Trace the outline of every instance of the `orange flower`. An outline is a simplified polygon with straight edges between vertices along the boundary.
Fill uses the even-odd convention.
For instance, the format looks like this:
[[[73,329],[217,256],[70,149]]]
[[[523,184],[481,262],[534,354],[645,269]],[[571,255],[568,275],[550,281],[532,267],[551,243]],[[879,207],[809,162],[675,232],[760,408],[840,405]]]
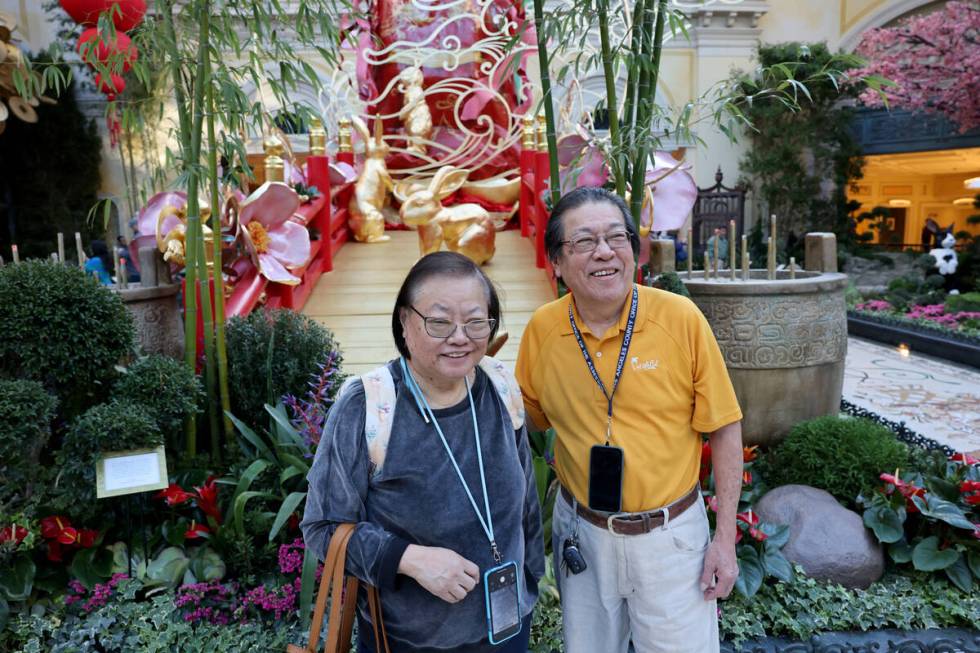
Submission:
[[[743,463],[753,462],[757,457],[758,444],[750,447],[743,447]]]

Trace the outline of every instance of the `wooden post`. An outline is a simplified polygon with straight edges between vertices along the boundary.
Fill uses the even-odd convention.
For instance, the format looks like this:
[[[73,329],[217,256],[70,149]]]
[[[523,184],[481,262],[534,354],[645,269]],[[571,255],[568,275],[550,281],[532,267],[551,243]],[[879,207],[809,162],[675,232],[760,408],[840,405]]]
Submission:
[[[57,236],[58,254],[58,261],[63,264],[65,263],[65,250],[64,235],[62,232],[58,232]]]
[[[796,268],[795,257],[790,257],[789,267],[790,271],[790,279],[792,280],[796,278]]]
[[[743,234],[741,237],[741,249],[742,271],[743,281],[750,281],[750,260],[747,245],[747,235]]]
[[[84,270],[85,260],[86,260],[84,252],[82,245],[82,241],[81,236],[79,232],[75,232],[75,239],[76,249],[78,260],[79,269]]]
[[[12,255],[12,259],[14,264],[18,264],[20,262],[19,255],[18,247],[16,244],[12,244],[11,247]]]
[[[669,239],[650,240],[650,250],[649,263],[650,273],[654,276],[668,272],[673,272],[677,269],[675,265],[676,251],[674,241]]]
[[[693,229],[688,227],[687,234],[687,265],[688,279],[691,279],[693,274]]]
[[[706,281],[710,280],[710,270],[711,266],[710,265],[709,254],[706,250],[704,253],[704,280]]]
[[[730,220],[729,227],[729,235],[728,239],[729,245],[729,256],[730,280],[734,282],[736,279],[736,265],[735,224],[735,220]]]

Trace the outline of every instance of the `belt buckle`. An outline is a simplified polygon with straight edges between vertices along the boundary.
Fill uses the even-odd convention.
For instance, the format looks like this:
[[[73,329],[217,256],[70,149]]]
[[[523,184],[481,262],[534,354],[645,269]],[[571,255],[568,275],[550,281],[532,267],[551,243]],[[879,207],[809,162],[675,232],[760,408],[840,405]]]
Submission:
[[[627,513],[616,513],[610,514],[607,518],[607,530],[612,534],[619,537],[626,537],[626,534],[617,532],[613,525],[613,521],[625,515]]]

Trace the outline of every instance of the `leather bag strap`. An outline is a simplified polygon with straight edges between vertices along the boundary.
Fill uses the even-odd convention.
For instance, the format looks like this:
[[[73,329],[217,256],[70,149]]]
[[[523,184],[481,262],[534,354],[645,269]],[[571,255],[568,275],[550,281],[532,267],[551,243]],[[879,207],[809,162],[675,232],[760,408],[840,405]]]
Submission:
[[[287,653],[315,653],[319,647],[319,638],[326,609],[326,604],[332,589],[335,599],[331,607],[331,616],[328,629],[328,646],[326,653],[335,653],[339,633],[335,632],[342,625],[339,620],[341,589],[344,577],[344,565],[346,557],[346,547],[355,528],[354,524],[346,523],[338,526],[331,538],[323,568],[321,579],[310,628],[307,645],[303,647],[291,644],[287,646]],[[356,586],[353,593],[356,601]],[[332,638],[334,649],[330,648]],[[338,613],[336,618],[334,612]]]

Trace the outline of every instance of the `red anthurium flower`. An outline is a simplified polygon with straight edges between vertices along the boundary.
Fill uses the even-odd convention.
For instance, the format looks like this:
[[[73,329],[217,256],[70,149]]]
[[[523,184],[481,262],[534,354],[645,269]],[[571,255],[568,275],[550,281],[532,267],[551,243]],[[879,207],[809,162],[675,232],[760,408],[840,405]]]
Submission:
[[[755,445],[750,447],[743,447],[743,462],[745,463],[754,461],[756,459],[757,455],[756,451],[759,445]]]
[[[22,526],[15,524],[0,529],[0,544],[12,542],[16,545],[21,543],[26,538],[29,533],[28,529]]]
[[[192,521],[190,528],[184,534],[186,539],[196,539],[201,538],[210,533],[210,529],[206,525],[197,523]]]
[[[919,512],[912,500],[913,496],[925,497],[925,489],[914,485],[905,481],[898,477],[897,473],[894,475],[884,473],[878,478],[894,486],[907,500],[907,510],[910,512]],[[886,494],[891,494],[892,490],[886,490]]]
[[[63,555],[62,557],[63,550],[61,544],[59,544],[57,540],[49,540],[47,544],[47,552],[46,556],[49,561],[56,562],[63,562]]]
[[[216,523],[220,524],[222,520],[220,510],[217,503],[218,491],[216,480],[217,476],[210,476],[202,487],[195,487],[196,494],[195,499],[197,506],[207,515],[213,518]]]
[[[58,539],[61,532],[66,528],[71,526],[70,522],[66,517],[58,516],[50,516],[40,520],[41,530],[41,534],[44,539],[53,540]]]
[[[72,527],[64,527],[58,534],[56,540],[59,544],[69,545],[76,544],[79,539],[79,531]]]
[[[167,505],[171,507],[177,506],[187,502],[195,496],[191,493],[186,491],[175,483],[171,483],[167,488],[154,495],[154,498],[165,500]]]
[[[86,548],[90,548],[94,546],[99,536],[99,531],[92,529],[80,529],[78,535],[78,540],[77,540],[81,547]]]
[[[736,514],[736,519],[745,523],[750,536],[760,542],[765,540],[768,536],[760,530],[755,527],[760,521],[757,515],[751,509],[746,512]]]
[[[966,453],[961,452],[957,452],[949,457],[949,460],[955,462],[966,465],[975,465],[980,464],[980,460]]]

